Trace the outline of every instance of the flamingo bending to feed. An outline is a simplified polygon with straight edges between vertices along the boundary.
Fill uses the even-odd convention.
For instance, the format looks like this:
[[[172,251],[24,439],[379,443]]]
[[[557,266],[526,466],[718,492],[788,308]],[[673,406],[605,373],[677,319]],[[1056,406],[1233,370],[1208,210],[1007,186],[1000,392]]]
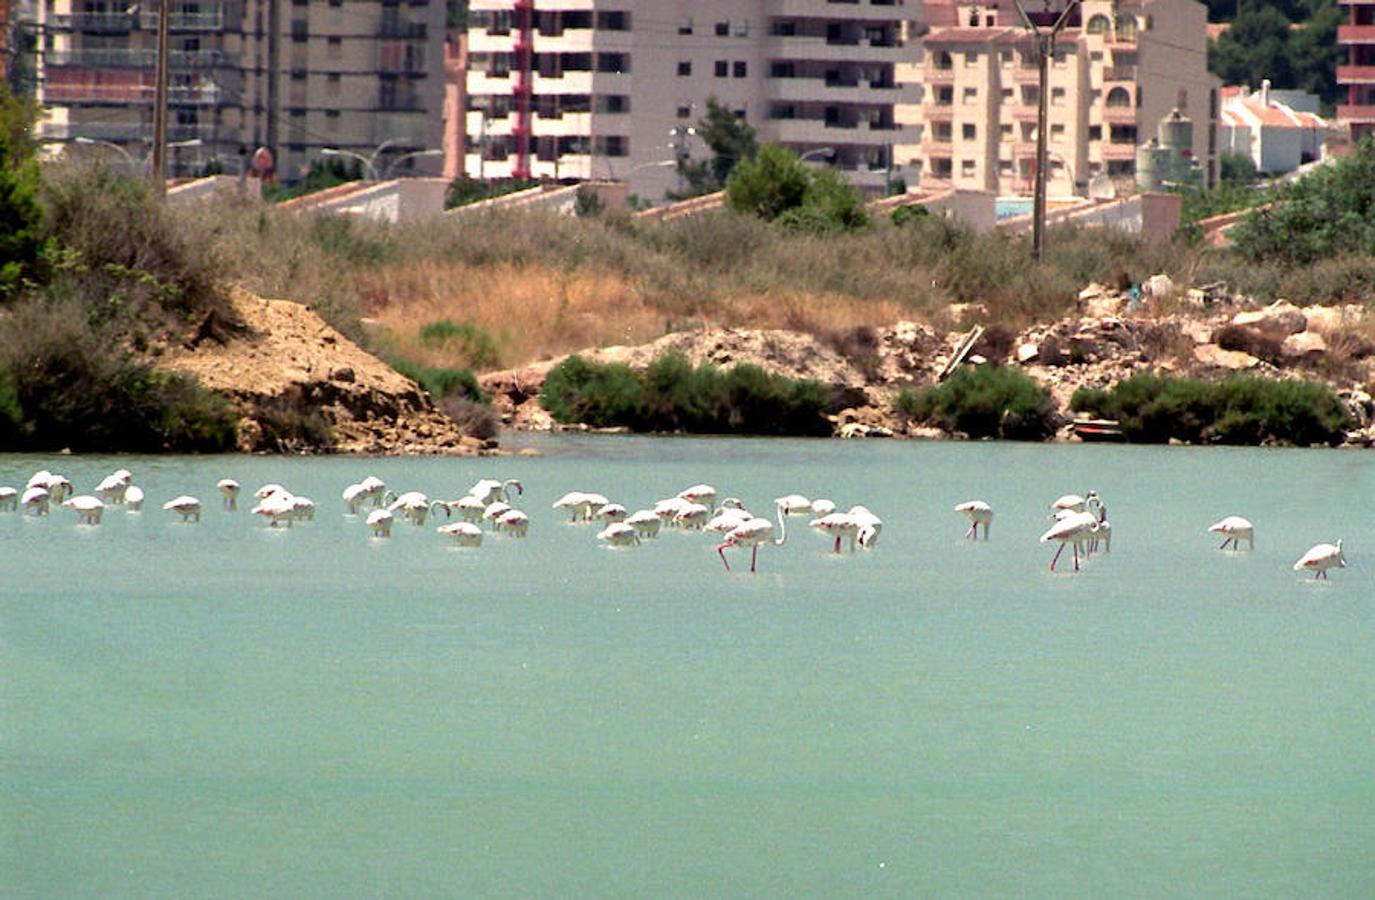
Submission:
[[[656,539],[662,526],[663,520],[652,510],[639,510],[626,518],[624,523],[634,528],[641,539]]]
[[[786,521],[783,503],[777,503],[776,510],[780,534],[776,541],[773,537],[773,523],[762,517],[751,517],[726,534],[725,539],[715,548],[727,571],[731,570],[724,552],[727,548],[737,546],[751,546],[751,573],[756,572],[757,552],[760,546],[766,544],[781,546],[787,542]]]
[[[371,498],[370,491],[360,483],[354,483],[346,487],[341,495],[346,507],[346,515],[357,515],[365,501]]]
[[[523,487],[520,481],[516,479],[509,479],[502,481],[491,479],[482,479],[475,483],[469,490],[469,494],[482,500],[486,505],[498,500],[509,502],[511,498],[510,488],[514,487],[518,495],[523,493]]]
[[[1319,578],[1328,579],[1327,570],[1334,567],[1346,567],[1347,563],[1344,556],[1342,548],[1343,541],[1339,538],[1335,545],[1324,543],[1318,544],[1310,549],[1294,564],[1293,569],[1299,571],[1306,569],[1314,571],[1314,580]]]
[[[515,538],[523,538],[527,536],[530,522],[528,515],[521,510],[512,508],[503,513],[496,521],[496,530]]]
[[[594,512],[594,507],[598,509],[609,501],[601,495],[580,491],[572,491],[567,493],[553,503],[552,508],[557,509],[570,509],[572,516],[571,521],[575,523],[581,521],[590,522]]]
[[[717,491],[714,486],[707,484],[696,484],[679,492],[677,496],[685,500],[711,508],[717,495]]]
[[[241,489],[240,483],[231,478],[222,478],[216,484],[216,488],[222,496],[222,505],[224,508],[232,511],[237,509],[237,498]]]
[[[9,486],[0,486],[0,510],[14,511],[18,507],[19,495],[18,490]]]
[[[25,489],[20,501],[26,512],[36,516],[45,516],[49,514],[49,507],[51,500],[51,495],[46,487],[35,486]]]
[[[50,475],[47,486],[50,494],[50,498],[53,503],[62,503],[74,493],[74,487],[71,481],[62,475]]]
[[[200,522],[202,505],[198,498],[187,495],[181,495],[163,504],[163,509],[176,512],[181,515],[183,524],[193,521]]]
[[[283,488],[264,496],[258,504],[251,510],[251,514],[262,516],[269,521],[271,527],[276,528],[282,521],[286,522],[287,527],[291,527],[294,516],[293,496]]]
[[[393,514],[387,508],[378,508],[370,512],[365,523],[372,528],[374,537],[389,538],[391,533],[391,528],[394,518]]]
[[[487,505],[481,498],[470,494],[462,497],[450,504],[450,509],[456,509],[462,521],[473,523],[480,522]]]
[[[808,526],[834,536],[834,553],[840,553],[842,538],[847,539],[849,552],[854,552],[858,533],[861,526],[850,513],[833,512],[824,516],[811,520]]]
[[[812,501],[802,495],[793,493],[775,499],[775,505],[786,515],[804,515],[813,513]]]
[[[597,539],[612,547],[628,547],[638,545],[640,541],[639,534],[634,527],[623,522],[615,522],[608,525],[597,534]]]
[[[99,525],[106,504],[99,498],[91,495],[78,495],[62,502],[62,506],[74,510],[77,514],[77,524]]]
[[[1082,511],[1064,510],[1062,515],[1040,538],[1041,542],[1058,541],[1060,545],[1049,566],[1050,571],[1054,571],[1055,565],[1065,545],[1070,543],[1073,547],[1074,561],[1074,571],[1080,571],[1080,545],[1090,535],[1097,532],[1099,525],[1097,518],[1091,513]]]
[[[704,526],[706,530],[716,532],[724,535],[728,534],[736,528],[755,517],[752,513],[742,508],[728,507],[719,510]],[[783,508],[779,507],[781,513]]]
[[[609,503],[599,508],[596,513],[596,518],[608,523],[624,521],[628,514],[628,510],[624,505],[616,503]]]
[[[399,509],[412,525],[423,526],[435,505],[448,507],[440,501],[431,502],[423,492],[417,491],[408,491],[398,495],[393,491],[389,491],[384,495],[383,502],[385,507],[389,512],[396,513]]]
[[[125,469],[120,469],[99,482],[95,489],[95,493],[99,495],[108,505],[117,505],[124,502],[126,491],[131,481],[131,473]]]
[[[984,541],[988,540],[989,527],[993,518],[993,509],[987,502],[980,500],[971,500],[954,506],[955,511],[962,513],[970,522],[970,526],[963,536],[967,539],[978,540],[978,526],[983,525]]]
[[[452,537],[457,545],[461,547],[477,547],[481,545],[484,533],[480,527],[468,521],[460,521],[440,526],[436,529],[439,533]]]
[[[514,507],[503,501],[494,501],[487,506],[482,515],[483,520],[491,523],[493,530],[499,530],[499,519]]]
[[[293,520],[314,520],[316,507],[314,502],[305,496],[295,495],[291,498],[291,515]]]
[[[138,485],[131,485],[126,489],[125,498],[125,507],[128,512],[140,512],[145,498],[145,493]]]
[[[813,517],[822,518],[836,511],[836,505],[832,500],[824,498],[819,498],[812,501],[811,510]]]
[[[385,502],[386,484],[380,479],[374,476],[370,475],[364,478],[359,483],[364,489],[365,494],[372,500],[372,505],[375,507],[383,506]]]
[[[1209,533],[1218,533],[1223,534],[1225,538],[1219,549],[1227,549],[1229,542],[1234,550],[1239,550],[1239,539],[1245,539],[1248,543],[1248,550],[1254,550],[1254,528],[1252,523],[1244,517],[1232,515],[1228,516],[1212,525],[1207,529]]]
[[[858,527],[856,538],[859,545],[867,550],[873,548],[876,544],[882,529],[882,520],[867,508],[861,505],[856,505],[849,510],[849,514],[854,520]]]

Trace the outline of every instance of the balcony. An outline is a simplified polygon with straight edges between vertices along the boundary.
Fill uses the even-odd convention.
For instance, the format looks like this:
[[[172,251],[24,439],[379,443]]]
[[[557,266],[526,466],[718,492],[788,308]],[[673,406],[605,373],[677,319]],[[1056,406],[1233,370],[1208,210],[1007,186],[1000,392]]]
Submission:
[[[1344,24],[1337,27],[1337,40],[1339,44],[1354,44],[1375,43],[1375,25],[1350,25]]]
[[[1375,105],[1351,105],[1340,105],[1336,107],[1338,121],[1351,121],[1362,122],[1375,121]]]
[[[1015,107],[1012,111],[1012,120],[1020,122],[1037,122],[1039,117],[1038,109],[1036,105],[1024,105]]]
[[[1375,83],[1375,65],[1338,65],[1336,71],[1337,84]]]
[[[1136,108],[1131,106],[1103,106],[1102,121],[1109,124],[1135,124],[1138,118]]]
[[[150,69],[155,68],[157,53],[155,49],[109,48],[82,48],[71,50],[49,50],[42,54],[45,65],[52,67],[76,66],[99,69],[127,68]],[[226,59],[222,53],[213,50],[181,51],[173,50],[168,57],[171,68],[210,68],[225,65]]]
[[[850,43],[832,42],[823,37],[789,36],[772,35],[764,42],[764,50],[772,59],[813,60],[856,63],[867,62],[893,62],[898,60],[900,52],[899,41],[873,41],[861,40]]]
[[[1103,80],[1104,84],[1119,82],[1135,83],[1137,79],[1137,67],[1134,65],[1124,65],[1120,66],[1103,67]]]
[[[1135,160],[1136,144],[1126,142],[1109,142],[1102,145],[1101,150],[1104,160]]]
[[[147,83],[103,83],[93,80],[49,80],[41,90],[40,102],[46,104],[150,104],[155,96],[155,87],[151,80]],[[212,84],[198,86],[174,85],[169,86],[169,104],[176,106],[217,106],[223,98],[219,88]]]
[[[922,154],[928,156],[932,156],[949,157],[953,152],[953,146],[949,139],[942,140],[936,138],[933,138],[922,141],[920,145]]]
[[[938,103],[930,103],[922,105],[922,115],[925,120],[930,121],[952,121],[954,117],[954,105],[949,103],[942,104]]]
[[[1012,69],[1011,79],[1014,84],[1021,85],[1035,85],[1039,84],[1039,68],[1035,66],[1018,66]]]
[[[926,68],[924,75],[926,83],[931,84],[953,84],[955,80],[955,71],[954,67],[942,68],[931,66]]]
[[[377,35],[381,38],[392,39],[415,40],[420,41],[426,39],[427,33],[426,24],[422,22],[407,22],[383,19],[379,25]]]
[[[65,15],[52,15],[47,18],[47,27],[53,30],[76,31],[94,34],[103,34],[126,33],[134,29],[137,16],[121,12],[79,12]]]
[[[218,31],[223,28],[223,10],[219,8],[205,11],[192,11],[178,10],[173,8],[169,18],[169,30],[175,32],[203,32]],[[158,28],[159,11],[155,8],[140,11],[140,25],[143,29],[154,30]]]

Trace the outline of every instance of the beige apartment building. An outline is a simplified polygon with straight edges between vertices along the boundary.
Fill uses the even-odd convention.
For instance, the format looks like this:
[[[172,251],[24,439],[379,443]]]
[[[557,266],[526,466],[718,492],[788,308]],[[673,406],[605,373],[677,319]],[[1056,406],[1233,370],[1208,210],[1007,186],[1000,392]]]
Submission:
[[[919,87],[899,84],[894,73],[904,54],[902,20],[914,9],[894,0],[706,0],[686,4],[675,0],[472,0],[469,36],[468,101],[466,173],[471,177],[612,178],[629,180],[631,192],[656,200],[680,186],[674,162],[682,155],[705,159],[710,153],[690,131],[705,113],[708,98],[714,97],[756,128],[759,140],[782,143],[820,164],[830,163],[865,190],[881,191],[892,173],[894,146],[915,139],[893,118],[896,104],[920,100]]]
[[[398,161],[397,170],[438,171],[444,86],[443,70],[444,4],[419,0],[175,0],[170,15],[168,158],[170,174],[192,174],[214,159],[227,172],[238,173],[259,146],[273,150],[278,175],[285,180],[297,179],[326,148],[362,157],[379,176]],[[36,63],[38,100],[44,110],[38,133],[43,141],[112,144],[137,165],[146,160],[152,140],[158,3],[115,0],[46,0],[35,7],[40,40]]]
[[[1156,136],[1157,123],[1177,107],[1194,122],[1192,154],[1209,184],[1217,178],[1218,80],[1206,71],[1205,6],[1193,0],[1085,0],[1075,26],[1060,32],[1048,73],[1048,192],[1052,195],[1086,194],[1090,182],[1105,174],[1119,187],[1128,188],[1135,170],[1136,147]],[[1039,83],[1035,41],[1010,0],[976,3],[965,0],[927,0],[913,30],[920,34],[921,53],[912,60],[926,86],[922,105],[906,118],[922,128],[921,142],[898,148],[899,161],[919,170],[921,186],[985,190],[1007,195],[1030,194],[1035,176]]]

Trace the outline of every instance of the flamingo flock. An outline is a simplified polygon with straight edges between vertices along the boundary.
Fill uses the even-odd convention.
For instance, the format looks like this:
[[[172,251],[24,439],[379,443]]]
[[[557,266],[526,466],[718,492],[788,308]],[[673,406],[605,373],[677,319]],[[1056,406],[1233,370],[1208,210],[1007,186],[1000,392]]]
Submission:
[[[808,527],[828,539],[832,554],[848,554],[876,548],[884,522],[866,506],[855,505],[842,512],[832,500],[788,493],[772,501],[772,516],[751,511],[738,496],[719,497],[716,487],[699,482],[635,511],[595,491],[570,491],[553,502],[552,509],[568,516],[567,525],[596,525],[595,540],[607,548],[630,549],[658,539],[665,532],[708,534],[726,571],[732,571],[727,551],[750,550],[750,572],[757,572],[760,547],[782,548],[788,541],[788,519],[809,516]],[[434,530],[462,548],[480,548],[487,533],[520,540],[529,534],[531,515],[513,505],[525,491],[519,479],[481,479],[455,499],[433,499],[419,490],[391,491],[381,479],[370,475],[341,492],[344,516],[362,521],[376,539],[388,539],[397,520],[421,528],[441,513],[446,521]],[[74,512],[79,526],[98,527],[107,509],[123,506],[129,513],[140,513],[146,495],[129,470],[121,467],[98,481],[88,494],[77,494],[70,478],[43,469],[33,474],[22,488],[0,485],[0,512],[17,512],[35,518],[50,516],[54,506]],[[1048,568],[1053,572],[1068,547],[1076,573],[1098,553],[1110,553],[1112,530],[1103,498],[1092,489],[1084,494],[1065,494],[1049,504],[1051,524],[1040,536],[1040,542],[1058,544]],[[254,490],[251,512],[272,528],[286,528],[315,518],[316,502],[277,483],[267,483]],[[1329,580],[1330,569],[1347,567],[1342,541],[1316,544],[1293,564],[1294,571],[1311,571],[1313,579]],[[1224,537],[1220,550],[1255,550],[1254,525],[1245,517],[1230,515],[1207,527],[1206,532]],[[987,542],[995,510],[985,501],[974,498],[952,508],[968,521],[965,540]],[[193,525],[201,521],[204,506],[199,498],[185,493],[160,504],[163,511],[179,516],[182,524]],[[224,512],[235,512],[242,485],[226,477],[215,484]]]

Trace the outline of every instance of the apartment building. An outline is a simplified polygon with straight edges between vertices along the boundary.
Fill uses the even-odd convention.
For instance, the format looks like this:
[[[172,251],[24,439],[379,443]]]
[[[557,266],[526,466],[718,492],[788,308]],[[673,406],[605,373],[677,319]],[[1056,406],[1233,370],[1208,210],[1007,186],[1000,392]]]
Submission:
[[[1346,102],[1336,107],[1338,125],[1348,130],[1352,139],[1357,140],[1375,131],[1375,0],[1340,0],[1339,5],[1343,18],[1338,27],[1337,42],[1347,53],[1347,63],[1337,67],[1337,84],[1347,88]]]
[[[709,152],[691,132],[712,96],[754,126],[761,142],[778,142],[814,160],[831,163],[861,188],[879,192],[890,177],[894,145],[904,141],[904,131],[894,119],[894,105],[919,94],[894,78],[903,53],[902,24],[908,9],[897,0],[705,0],[689,4],[668,0],[472,0],[469,36],[468,104],[466,173],[472,177],[612,178],[629,180],[631,192],[655,199],[680,186],[674,164],[681,154],[703,159]]]
[[[1048,69],[1048,193],[1085,195],[1090,181],[1103,174],[1126,188],[1135,172],[1136,146],[1154,137],[1158,121],[1177,108],[1194,121],[1193,155],[1210,183],[1217,175],[1218,80],[1206,71],[1205,6],[1193,0],[1085,0],[1058,38]],[[920,110],[921,144],[899,149],[927,187],[951,186],[1010,194],[1029,194],[1034,183],[1040,86],[1036,42],[1011,0],[976,3],[965,0],[926,0],[920,25],[925,98]]]
[[[404,154],[440,149],[443,84],[444,5],[439,2],[386,0],[176,0],[170,11],[168,161],[171,174],[190,174],[214,159],[226,171],[237,173],[258,146],[273,151],[278,176],[294,181],[326,147],[364,158],[379,173]],[[38,131],[43,141],[91,141],[114,145],[135,160],[146,159],[152,141],[158,3],[115,0],[48,0],[38,6],[37,98],[45,111]],[[409,156],[401,165],[433,162],[430,157]]]

